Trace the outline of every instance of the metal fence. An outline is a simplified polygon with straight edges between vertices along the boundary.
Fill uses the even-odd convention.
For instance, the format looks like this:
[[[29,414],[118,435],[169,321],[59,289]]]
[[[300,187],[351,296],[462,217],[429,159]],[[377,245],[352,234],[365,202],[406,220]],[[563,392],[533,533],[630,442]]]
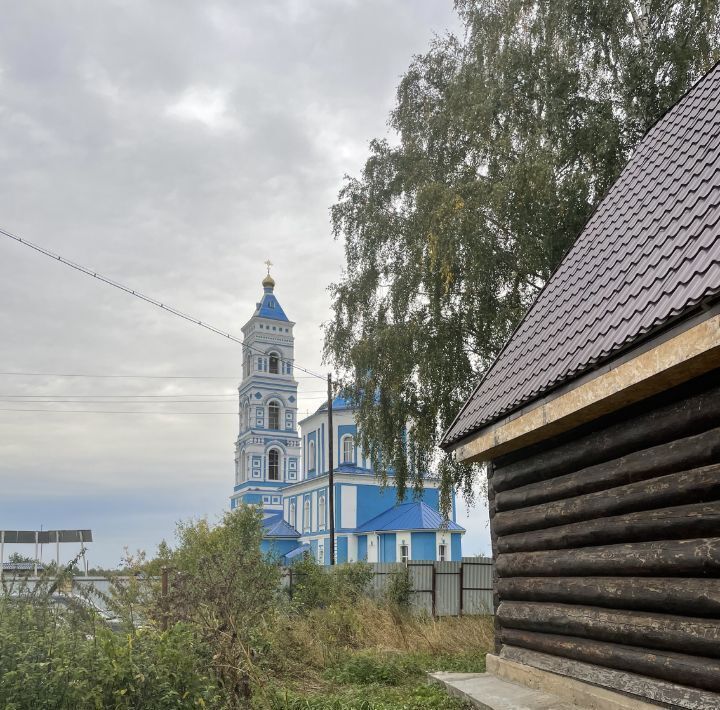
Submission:
[[[435,616],[452,616],[493,613],[493,562],[492,558],[476,557],[467,557],[458,562],[411,561],[406,565],[401,563],[369,563],[375,572],[370,586],[374,594],[379,596],[383,594],[393,575],[400,573],[407,567],[412,586],[411,604],[416,610]],[[297,578],[291,567],[283,568],[283,586],[291,593]]]

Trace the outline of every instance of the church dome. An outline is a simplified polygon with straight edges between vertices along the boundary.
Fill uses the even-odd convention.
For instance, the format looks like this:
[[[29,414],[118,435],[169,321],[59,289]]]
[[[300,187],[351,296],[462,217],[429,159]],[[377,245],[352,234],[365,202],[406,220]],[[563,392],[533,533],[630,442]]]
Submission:
[[[269,273],[262,281],[262,283],[263,287],[267,289],[271,289],[275,287],[275,281]]]

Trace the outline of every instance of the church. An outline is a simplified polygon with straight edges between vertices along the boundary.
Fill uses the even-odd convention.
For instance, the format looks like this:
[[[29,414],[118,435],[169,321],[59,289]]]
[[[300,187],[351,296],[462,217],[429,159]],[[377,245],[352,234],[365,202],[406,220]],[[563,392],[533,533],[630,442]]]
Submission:
[[[327,403],[298,423],[298,385],[293,373],[295,323],[289,320],[274,293],[275,281],[269,274],[262,280],[263,294],[250,320],[243,326],[244,346],[242,380],[239,386],[239,433],[235,445],[235,484],[231,500],[232,509],[242,504],[262,505],[264,520],[263,549],[288,563],[309,551],[320,564],[330,564],[328,514],[329,436],[333,438],[336,562],[407,562],[411,560],[460,561],[463,530],[456,522],[456,505],[453,497],[451,519],[446,522],[440,512],[438,482],[426,479],[421,499],[411,495],[399,503],[391,478],[384,488],[357,443],[357,428],[352,404],[338,396],[333,402],[333,432],[328,432]]]

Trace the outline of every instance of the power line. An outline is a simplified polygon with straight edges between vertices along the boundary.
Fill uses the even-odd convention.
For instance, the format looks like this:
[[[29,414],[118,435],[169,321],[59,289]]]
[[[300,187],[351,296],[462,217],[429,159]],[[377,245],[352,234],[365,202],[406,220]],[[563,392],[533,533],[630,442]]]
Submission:
[[[37,376],[48,377],[91,378],[115,378],[138,379],[186,379],[209,380],[228,380],[237,381],[237,375],[220,376],[172,375],[154,375],[132,374],[95,374],[73,373],[37,372],[25,372],[9,371],[7,372],[0,372],[0,376],[12,376],[33,377]],[[294,380],[303,379],[316,379],[317,375],[307,375],[303,376],[294,376]]]
[[[39,413],[62,414],[111,414],[177,416],[196,415],[227,415],[238,416],[238,411],[228,412],[171,412],[159,410],[155,411],[104,410],[63,410],[41,409],[32,409],[0,408],[0,411],[9,412],[26,412]]]
[[[68,397],[76,399],[101,398],[128,399],[166,399],[169,401],[174,401],[178,398],[191,397],[200,397],[229,398],[236,399],[238,395],[236,393],[228,394],[196,394],[192,393],[180,394],[156,394],[143,394],[133,395],[107,394],[84,394],[80,395],[68,394],[59,394],[55,395],[47,394],[0,394],[0,398],[28,398],[32,399],[45,397],[52,398],[64,398]]]
[[[156,404],[201,403],[206,404],[228,403],[228,400],[206,399],[179,399],[163,401],[153,400],[146,401],[140,400],[133,400],[129,402],[99,398],[88,399],[68,398],[44,399],[28,399],[6,398],[0,397],[0,402],[17,404],[26,403],[30,404],[49,403],[57,404],[58,403],[101,404]]]
[[[0,234],[9,238],[69,267],[98,280],[183,319],[239,344],[245,349],[264,355],[263,351],[257,350],[246,344],[239,338],[212,325],[204,322],[175,308],[120,283],[95,271],[47,250],[12,233],[0,228]],[[293,363],[294,368],[319,379],[325,380],[325,377]],[[279,359],[290,362],[283,358]]]

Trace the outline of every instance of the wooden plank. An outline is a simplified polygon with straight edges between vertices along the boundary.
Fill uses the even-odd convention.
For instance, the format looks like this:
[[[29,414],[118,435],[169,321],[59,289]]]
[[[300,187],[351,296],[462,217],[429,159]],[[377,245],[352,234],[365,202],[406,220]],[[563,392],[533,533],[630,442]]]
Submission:
[[[713,465],[629,484],[608,490],[577,496],[564,500],[551,502],[514,511],[499,512],[494,515],[494,529],[499,536],[632,512],[714,500],[720,498],[720,464]]]
[[[641,648],[562,635],[540,633],[514,629],[505,629],[502,633],[503,643],[602,666],[636,673],[714,692],[720,691],[720,662],[716,659]]]
[[[592,664],[516,647],[505,645],[500,657],[522,664],[639,697],[643,699],[691,710],[716,710],[720,705],[720,694],[701,690],[644,676],[639,674],[605,668]]]
[[[633,577],[511,577],[498,579],[499,596],[503,600],[567,603],[675,614],[683,614],[713,618],[720,618],[720,578],[705,579]]]
[[[606,544],[625,542],[698,538],[715,534],[720,530],[720,501],[710,503],[702,503],[638,512],[562,525],[542,530],[517,533],[498,538],[497,546],[500,553],[557,549],[578,548],[596,545],[599,540]]]
[[[629,543],[568,550],[511,553],[498,555],[495,570],[499,577],[566,576],[629,576],[652,577],[662,576],[687,577],[720,576],[720,538],[701,538],[689,540]]]
[[[584,467],[617,458],[638,450],[654,446],[679,438],[693,435],[720,425],[720,385],[716,385],[701,393],[650,410],[628,421],[621,421],[598,431],[589,433],[556,447],[505,465],[496,461],[495,490],[499,493],[524,485],[566,474]]]
[[[562,634],[621,644],[715,658],[720,657],[720,620],[633,611],[615,610],[597,607],[564,604],[502,601],[497,611],[502,627],[547,633]]]
[[[629,454],[623,457],[592,466],[539,483],[534,483],[496,494],[495,501],[497,510],[501,512],[608,489],[630,483],[720,462],[720,427],[700,434],[676,440]]]

